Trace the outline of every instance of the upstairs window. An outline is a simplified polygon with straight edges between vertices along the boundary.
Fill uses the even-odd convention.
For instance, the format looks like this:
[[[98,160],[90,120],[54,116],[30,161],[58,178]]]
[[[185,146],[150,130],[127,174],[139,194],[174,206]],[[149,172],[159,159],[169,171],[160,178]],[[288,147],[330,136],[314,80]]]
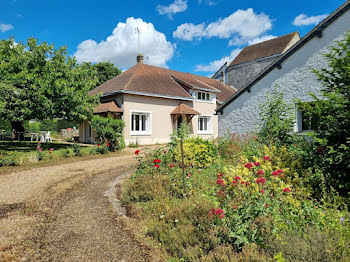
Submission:
[[[203,92],[197,92],[197,99],[200,100],[209,101],[210,98],[209,93]]]
[[[131,134],[134,135],[145,135],[150,134],[150,125],[151,127],[150,118],[150,113],[140,112],[132,112],[131,115]]]

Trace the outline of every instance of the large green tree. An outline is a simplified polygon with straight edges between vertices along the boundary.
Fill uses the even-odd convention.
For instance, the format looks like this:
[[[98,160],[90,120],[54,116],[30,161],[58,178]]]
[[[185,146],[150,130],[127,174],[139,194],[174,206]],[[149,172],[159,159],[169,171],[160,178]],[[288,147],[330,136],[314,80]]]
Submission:
[[[328,67],[318,70],[313,70],[319,80],[323,85],[320,96],[312,95],[315,101],[314,103],[299,103],[304,112],[317,122],[316,128],[312,134],[315,140],[315,147],[313,151],[315,164],[323,171],[330,185],[334,187],[343,195],[349,197],[350,189],[350,31],[345,36],[344,40],[338,42],[325,56],[328,63]]]
[[[88,62],[84,62],[83,65],[84,66],[88,69],[95,70],[98,80],[96,84],[96,86],[98,86],[104,83],[113,78],[121,73],[121,70],[116,67],[110,62],[101,62],[94,64],[92,64]]]
[[[96,71],[84,66],[78,64],[75,58],[69,56],[66,47],[57,48],[44,42],[39,44],[36,39],[32,38],[28,39],[26,43],[17,43],[12,38],[0,41],[0,118],[10,120],[13,129],[17,131],[23,131],[23,121],[32,119],[39,120],[60,118],[77,121],[88,117],[98,102],[98,97],[87,95],[88,91],[95,87],[98,80]]]

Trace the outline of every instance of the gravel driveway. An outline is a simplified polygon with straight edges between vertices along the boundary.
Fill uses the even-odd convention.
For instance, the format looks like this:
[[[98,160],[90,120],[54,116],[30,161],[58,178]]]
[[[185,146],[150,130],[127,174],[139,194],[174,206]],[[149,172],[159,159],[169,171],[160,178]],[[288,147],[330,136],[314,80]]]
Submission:
[[[127,155],[82,161],[50,167],[44,167],[0,176],[0,261],[152,261],[157,260],[150,255],[150,250],[137,240],[126,224],[127,220],[116,212],[104,194],[110,188],[117,177],[133,171],[136,166],[135,156],[129,153]]]

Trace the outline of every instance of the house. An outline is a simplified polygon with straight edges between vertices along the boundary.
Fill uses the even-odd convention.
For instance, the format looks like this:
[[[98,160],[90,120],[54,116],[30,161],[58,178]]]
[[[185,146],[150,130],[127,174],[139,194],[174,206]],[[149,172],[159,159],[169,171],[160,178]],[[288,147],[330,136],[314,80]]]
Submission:
[[[350,2],[347,1],[315,27],[254,79],[235,94],[217,109],[219,116],[219,135],[223,135],[227,132],[240,134],[244,134],[256,131],[259,127],[260,122],[259,109],[259,105],[266,101],[267,92],[273,88],[284,92],[286,102],[294,105],[294,98],[299,99],[304,102],[311,102],[312,100],[310,93],[319,94],[319,91],[322,86],[311,69],[318,69],[327,67],[327,62],[323,54],[329,52],[329,49],[338,41],[343,39],[346,32],[350,30]],[[295,105],[295,132],[302,132],[309,129],[307,121]]]
[[[215,109],[233,95],[235,91],[220,81],[213,79],[191,74],[143,64],[143,56],[139,55],[135,66],[103,84],[90,91],[90,95],[101,94],[100,100],[101,104],[95,109],[94,114],[122,119],[125,123],[123,134],[126,144],[137,143],[144,145],[169,142],[171,133],[179,127],[183,121],[187,121],[194,135],[206,138],[214,138],[218,136],[218,118]],[[80,142],[93,143],[96,136],[91,127],[89,121],[83,121],[80,126]]]
[[[298,41],[300,40],[299,32],[295,32],[285,35],[269,40],[245,47],[227,67],[227,62],[211,77],[220,80],[229,85],[232,86],[238,90],[242,89],[245,85],[252,81],[260,73],[268,66],[272,64],[275,61]]]

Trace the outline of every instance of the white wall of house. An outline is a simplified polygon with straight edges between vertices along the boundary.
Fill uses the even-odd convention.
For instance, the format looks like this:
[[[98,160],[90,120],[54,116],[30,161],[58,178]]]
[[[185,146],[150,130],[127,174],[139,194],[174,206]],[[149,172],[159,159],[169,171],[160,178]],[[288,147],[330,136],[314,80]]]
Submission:
[[[335,41],[343,39],[345,32],[350,29],[350,11],[348,10],[340,16],[323,30],[321,39],[315,36],[283,62],[281,69],[275,68],[251,87],[250,94],[246,91],[234,100],[223,109],[223,114],[219,113],[219,135],[223,135],[227,132],[240,134],[244,134],[256,131],[260,128],[259,105],[266,101],[268,91],[275,87],[285,93],[285,100],[289,103],[293,103],[293,99],[296,98],[306,102],[312,100],[309,94],[313,93],[317,95],[321,85],[317,80],[315,74],[311,72],[310,68],[325,68],[327,64],[323,54],[328,52],[330,46],[334,45]],[[295,131],[298,131],[300,127],[296,124]]]

